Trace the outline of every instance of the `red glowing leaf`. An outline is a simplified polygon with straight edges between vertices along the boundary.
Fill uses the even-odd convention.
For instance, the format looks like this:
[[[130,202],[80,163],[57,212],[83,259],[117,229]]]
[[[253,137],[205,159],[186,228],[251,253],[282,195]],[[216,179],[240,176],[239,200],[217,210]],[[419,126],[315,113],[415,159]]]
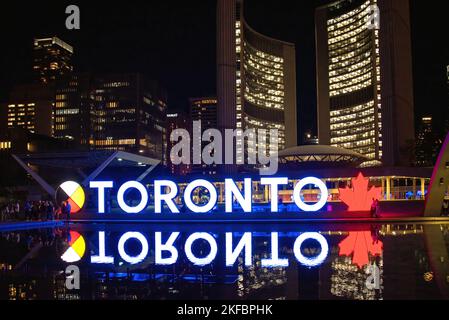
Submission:
[[[378,200],[381,198],[381,187],[374,187],[374,186],[369,189],[368,188],[369,179],[364,177],[361,172],[357,177],[352,179],[352,188],[339,188],[340,200],[345,203],[348,207],[348,211],[369,211],[372,205],[373,199]]]
[[[365,231],[361,232],[349,232],[349,236],[339,243],[339,255],[352,256],[352,263],[356,265],[361,268],[369,263],[369,254],[374,256],[378,256],[382,254],[383,247],[383,243],[379,240],[375,241],[372,236],[370,231]]]

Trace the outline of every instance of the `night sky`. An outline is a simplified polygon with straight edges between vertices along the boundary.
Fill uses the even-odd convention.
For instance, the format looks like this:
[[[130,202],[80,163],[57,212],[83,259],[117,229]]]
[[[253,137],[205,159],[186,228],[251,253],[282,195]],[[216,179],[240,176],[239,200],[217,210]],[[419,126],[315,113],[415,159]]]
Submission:
[[[187,109],[187,97],[215,95],[216,70],[215,63],[215,0],[165,1],[128,1],[124,2],[102,1],[46,1],[21,2],[17,1],[12,5],[2,4],[0,24],[1,48],[0,101],[6,101],[9,89],[13,84],[30,82],[32,75],[32,37],[57,35],[75,48],[74,64],[77,71],[106,72],[141,72],[162,83],[168,89],[170,109]],[[329,1],[319,0],[270,0],[245,0],[246,19],[252,27],[261,33],[296,44],[297,60],[298,112],[300,135],[309,128],[316,131],[316,102],[314,8]],[[435,1],[411,0],[412,12],[412,36],[415,90],[415,118],[425,115],[433,115],[440,122],[449,116],[449,97],[446,79],[446,67],[449,63],[449,25],[447,21],[449,1]],[[70,4],[77,4],[81,11],[81,30],[65,30],[65,7]]]

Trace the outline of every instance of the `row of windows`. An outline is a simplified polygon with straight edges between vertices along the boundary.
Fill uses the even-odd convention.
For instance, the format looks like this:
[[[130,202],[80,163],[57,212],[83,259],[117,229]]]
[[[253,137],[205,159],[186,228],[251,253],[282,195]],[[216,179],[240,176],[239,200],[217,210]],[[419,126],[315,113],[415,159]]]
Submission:
[[[0,144],[0,150],[4,150],[11,149],[11,142],[9,141],[1,141]]]
[[[35,105],[35,103],[29,103],[27,104],[10,104],[9,103],[8,108],[12,109],[18,107],[18,108],[22,108],[26,106],[29,107],[34,107]]]
[[[358,18],[362,17],[364,13],[364,10],[368,9],[371,2],[372,1],[368,0],[361,6],[353,10],[338,17],[333,18],[328,20],[328,31],[332,31],[339,28],[343,27],[351,23],[351,20],[347,20],[350,18],[356,15],[357,15]]]
[[[281,68],[277,68],[272,66],[268,66],[260,63],[261,61],[256,60],[255,57],[249,54],[245,54],[246,63],[256,70],[267,74],[276,76],[281,77],[283,76],[283,69]]]
[[[335,77],[330,77],[330,84],[337,84],[339,83],[343,85],[343,84],[349,80],[359,77],[371,72],[372,70],[372,65],[368,65],[364,67],[357,70],[352,71]]]
[[[366,124],[363,126],[358,126],[350,128],[345,128],[340,130],[336,130],[332,131],[332,136],[335,137],[343,137],[353,135],[358,135],[363,134],[376,128],[375,123],[369,123],[371,124]]]
[[[356,91],[366,88],[372,85],[372,76],[371,74],[367,74],[367,75],[361,78],[363,82],[356,83],[358,82],[353,81],[346,87],[337,89],[330,92],[330,96],[335,96],[347,94]],[[363,81],[366,77],[367,79],[368,80]]]
[[[336,124],[332,124],[330,127],[332,131],[337,130],[348,128],[356,127],[359,126],[363,126],[367,124],[372,123],[376,120],[375,119],[374,115],[372,116],[360,119],[358,119],[354,121],[344,122]]]
[[[79,109],[59,109],[61,110],[56,110],[55,113],[57,115],[74,115],[79,114]]]
[[[354,113],[360,112],[373,107],[374,106],[374,102],[372,101],[367,103],[355,106],[349,107],[344,109],[334,110],[330,112],[331,117],[335,117],[347,115],[350,115]]]
[[[371,130],[362,134],[350,135],[339,137],[335,137],[331,138],[331,144],[356,143],[357,143],[361,141],[365,141],[374,137],[375,137],[376,133],[375,130]],[[375,138],[371,140],[375,141]]]
[[[366,67],[366,66],[370,66],[372,62],[371,59],[365,59],[365,57],[362,61],[349,65],[348,67],[344,67],[340,69],[335,69],[329,72],[329,75],[332,79],[332,77],[336,77],[350,73],[356,70],[362,69]]]
[[[255,105],[261,106],[269,108],[280,109],[284,109],[283,64],[282,66],[283,59],[279,57],[259,51],[249,45],[245,44],[244,49],[245,58],[246,62],[245,67],[247,74],[245,90],[245,99]]]
[[[359,32],[353,33],[349,32],[343,36],[337,37],[332,39],[332,41],[328,40],[329,51],[333,52],[334,50],[347,47],[348,46],[355,43],[359,43],[366,42],[367,38],[369,38],[372,33],[370,29],[364,28],[360,28]]]
[[[362,47],[350,52],[349,53],[333,57],[330,57],[330,64],[338,64],[332,69],[336,69],[342,66],[344,66],[343,63],[345,62],[356,57],[363,57],[368,58],[371,54],[372,48],[371,43],[367,43]]]
[[[339,46],[333,50],[329,50],[329,56],[331,59],[337,57],[344,57],[349,54],[350,54],[355,51],[355,54],[366,51],[366,49],[370,47],[372,43],[372,36],[365,37],[361,40],[360,41],[356,35],[355,37],[351,38],[351,42],[349,45]]]
[[[88,142],[92,145],[99,146],[104,146],[123,145],[135,145],[136,143],[136,139],[108,139],[104,140],[91,140]]]

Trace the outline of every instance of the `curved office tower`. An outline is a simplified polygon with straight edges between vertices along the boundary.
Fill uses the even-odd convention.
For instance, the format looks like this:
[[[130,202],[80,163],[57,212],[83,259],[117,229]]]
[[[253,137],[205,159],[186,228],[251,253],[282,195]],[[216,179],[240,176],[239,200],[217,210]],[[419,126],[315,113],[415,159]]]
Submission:
[[[243,13],[243,0],[218,0],[217,15],[217,61],[218,127],[223,128],[236,128],[245,130],[249,128],[272,129],[279,129],[279,150],[297,145],[296,120],[296,77],[295,48],[293,44],[270,38],[255,31],[246,23]]]
[[[370,159],[369,165],[383,164],[388,166],[405,165],[410,164],[410,146],[414,138],[414,128],[410,32],[408,0],[342,0],[317,9],[316,17],[318,116],[320,143],[350,149],[366,156]]]

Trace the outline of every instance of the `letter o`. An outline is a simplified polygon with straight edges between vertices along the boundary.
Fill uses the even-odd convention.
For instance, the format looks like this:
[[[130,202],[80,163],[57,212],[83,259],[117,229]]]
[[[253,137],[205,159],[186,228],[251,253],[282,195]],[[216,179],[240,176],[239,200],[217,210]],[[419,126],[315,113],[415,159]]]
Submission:
[[[195,233],[188,237],[185,243],[185,252],[188,259],[195,265],[199,266],[203,266],[211,263],[215,258],[217,254],[218,249],[217,248],[217,244],[215,238],[211,235],[207,233]],[[208,255],[203,258],[199,258],[194,255],[192,251],[192,247],[193,243],[200,239],[202,239],[208,242],[210,247],[210,251]]]
[[[329,248],[327,240],[321,234],[314,232],[310,232],[308,233],[304,233],[299,236],[296,240],[294,244],[294,249],[293,247],[294,254],[299,263],[306,266],[310,267],[314,267],[319,265],[323,263],[328,256]],[[313,258],[309,258],[304,256],[301,251],[301,246],[303,242],[310,239],[316,240],[321,246],[321,251],[319,255]]]
[[[294,200],[297,206],[302,210],[308,212],[315,212],[323,208],[327,202],[328,194],[328,190],[325,184],[320,179],[312,177],[306,177],[308,178],[301,179],[299,183],[295,186],[293,194]],[[303,202],[300,196],[301,190],[308,184],[316,185],[320,189],[321,197],[319,201],[313,205],[309,205]]]
[[[123,260],[131,264],[136,264],[143,261],[148,254],[149,248],[147,239],[141,233],[137,232],[126,232],[120,239],[118,245],[118,250],[120,255]],[[133,257],[128,255],[125,250],[124,246],[127,241],[132,238],[137,240],[141,243],[142,247],[141,253],[138,255]]]
[[[123,184],[119,189],[117,193],[117,201],[121,209],[127,213],[138,213],[142,211],[146,208],[148,201],[148,192],[144,185],[139,182],[135,181],[130,181]],[[126,191],[131,188],[137,189],[141,195],[141,200],[139,204],[135,207],[131,207],[126,204],[124,200],[124,195]]]
[[[184,200],[187,207],[192,211],[196,213],[206,213],[212,210],[215,206],[217,202],[218,197],[216,189],[212,183],[206,180],[200,179],[195,180],[188,184],[184,191]],[[203,206],[199,206],[193,203],[191,196],[193,191],[198,187],[202,187],[206,188],[209,192],[210,198],[207,204]]]

